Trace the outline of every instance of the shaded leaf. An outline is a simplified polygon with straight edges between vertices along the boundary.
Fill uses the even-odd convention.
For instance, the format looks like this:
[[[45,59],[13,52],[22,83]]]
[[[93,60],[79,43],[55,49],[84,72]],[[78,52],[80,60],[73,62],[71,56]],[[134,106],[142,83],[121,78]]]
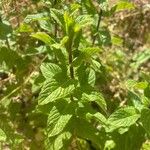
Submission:
[[[90,123],[85,120],[84,120],[79,119],[75,120],[75,133],[76,133],[78,137],[88,140],[92,141],[93,143],[99,146],[100,144],[100,139],[98,135],[98,131],[95,127],[94,129],[93,127]]]
[[[0,141],[5,141],[6,140],[6,136],[5,132],[1,129],[0,130]]]
[[[12,29],[10,25],[6,22],[7,23],[3,22],[5,23],[0,22],[0,39],[4,40],[5,39],[8,37],[6,36],[12,32]]]
[[[141,121],[144,128],[149,135],[150,137],[150,110],[145,108],[145,109],[142,110],[141,115]]]
[[[90,102],[96,102],[100,107],[101,108],[105,111],[106,109],[106,103],[104,97],[100,94],[102,93],[93,92],[89,94],[85,93],[83,93],[83,95],[82,99],[85,100],[89,101]]]

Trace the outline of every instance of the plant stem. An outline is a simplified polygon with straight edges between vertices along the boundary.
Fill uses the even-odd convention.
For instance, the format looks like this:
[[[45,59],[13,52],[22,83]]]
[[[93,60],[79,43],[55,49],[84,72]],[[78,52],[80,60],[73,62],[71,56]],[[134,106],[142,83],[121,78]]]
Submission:
[[[72,65],[73,59],[72,46],[72,38],[70,38],[70,40],[68,42],[68,46],[67,47],[69,55],[69,61],[70,69],[69,67],[70,73],[71,80],[72,79],[74,79],[74,70]]]
[[[6,37],[6,44],[8,49],[11,49],[10,46],[8,39],[8,37]]]
[[[69,67],[70,75],[71,79],[74,79],[74,69],[72,65],[73,60],[73,56],[72,47],[73,38],[70,36],[68,43],[66,44],[66,48],[68,52],[68,57],[69,61],[68,59],[69,63]],[[73,95],[71,95],[70,98],[71,101],[73,101]]]
[[[101,8],[100,11],[98,15],[99,15],[99,16],[96,28],[96,33],[93,37],[93,40],[92,44],[94,47],[96,39],[98,30],[99,30],[99,28],[102,17],[103,12]]]
[[[72,64],[73,57],[72,56],[72,50],[70,50],[69,54],[69,58],[70,70],[70,75],[73,80],[74,78],[74,70]]]

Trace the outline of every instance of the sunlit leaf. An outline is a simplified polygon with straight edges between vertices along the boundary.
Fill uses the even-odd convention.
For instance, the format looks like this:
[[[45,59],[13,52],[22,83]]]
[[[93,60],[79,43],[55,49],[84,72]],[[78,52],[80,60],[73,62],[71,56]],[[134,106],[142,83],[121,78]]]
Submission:
[[[108,119],[107,123],[109,124],[108,132],[110,132],[116,129],[123,127],[128,127],[134,124],[140,117],[140,115],[134,107],[130,106],[130,107],[121,108],[117,110],[112,114],[110,116]]]
[[[49,79],[53,77],[55,75],[61,72],[62,71],[60,67],[57,65],[53,63],[43,63],[40,68],[42,73],[45,78]]]
[[[52,39],[49,35],[44,32],[38,32],[33,34],[32,33],[31,37],[35,38],[43,42],[48,45],[50,45],[54,43],[55,42],[54,39]]]

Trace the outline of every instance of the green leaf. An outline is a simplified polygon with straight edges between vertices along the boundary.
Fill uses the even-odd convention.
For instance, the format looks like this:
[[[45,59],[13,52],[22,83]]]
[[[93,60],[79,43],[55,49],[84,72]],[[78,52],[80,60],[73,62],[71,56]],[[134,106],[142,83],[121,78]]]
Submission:
[[[75,21],[73,17],[67,12],[64,12],[64,16],[65,26],[65,31],[67,35],[69,35],[70,38],[73,38],[74,34],[74,30],[73,29],[75,25]]]
[[[49,95],[50,93],[56,89],[57,89],[58,86],[59,88],[59,83],[54,79],[48,79],[50,80],[47,79],[44,83],[41,91],[39,95],[38,101],[39,100],[40,101],[44,101]]]
[[[148,98],[150,98],[150,84],[148,85],[147,86],[144,90],[144,95]]]
[[[117,3],[116,11],[129,10],[131,10],[135,8],[133,3],[124,1],[121,1]]]
[[[48,132],[50,132],[53,128],[59,119],[61,115],[58,109],[54,106],[49,113],[47,123]]]
[[[128,99],[129,105],[131,102],[133,106],[134,104],[134,107],[140,111],[141,111],[141,110],[143,107],[141,98],[135,93],[131,91],[129,91],[128,94]]]
[[[72,116],[71,114],[64,114],[66,115],[61,115],[60,117],[51,131],[49,131],[48,136],[49,137],[55,136],[60,133],[61,133],[68,123]]]
[[[81,2],[84,6],[85,7],[88,14],[90,14],[94,15],[96,12],[95,6],[94,5],[91,0],[82,0]]]
[[[150,81],[150,73],[143,71],[141,71],[141,75],[142,79],[143,79],[149,83]]]
[[[57,74],[61,72],[62,71],[60,67],[57,65],[53,63],[42,63],[41,67],[40,68],[42,73],[45,78],[49,79],[53,77]]]
[[[45,97],[44,101],[43,99],[39,99],[38,104],[40,105],[44,105],[50,102],[57,101],[55,100],[61,99],[66,97],[72,93],[73,93],[74,89],[75,89],[75,85],[71,83],[70,84],[67,84],[67,86],[58,87],[58,88],[51,92],[50,91],[48,97]],[[44,93],[46,92],[44,91],[43,91]],[[69,81],[67,82],[69,83]]]
[[[101,72],[100,67],[101,69],[101,63],[99,61],[92,59],[92,65],[91,63],[93,70],[94,68],[95,72]]]
[[[150,148],[150,141],[145,141],[143,144],[141,149],[144,150],[149,150]]]
[[[78,105],[76,111],[76,116],[82,119],[89,120],[90,122],[91,118],[92,117],[94,116],[92,115],[96,113],[96,110],[90,106],[92,105],[88,103],[78,102]]]
[[[59,25],[63,26],[64,22],[63,13],[61,10],[56,10],[58,9],[51,8],[51,16]]]
[[[81,5],[77,3],[72,3],[70,7],[72,13],[70,14],[73,15],[78,11],[79,11],[79,10],[81,7]]]
[[[149,135],[150,137],[150,110],[145,108],[145,109],[142,110],[141,115],[141,121],[144,128]]]
[[[81,49],[81,52],[85,53],[85,54],[87,57],[95,55],[96,53],[101,52],[102,49],[98,47],[89,47]]]
[[[7,137],[6,136],[5,132],[1,129],[0,130],[0,141],[5,141]]]
[[[137,70],[141,65],[150,59],[150,49],[144,49],[146,50],[135,53],[135,55],[133,55],[133,64],[132,62],[130,66],[134,69]]]
[[[111,150],[115,148],[116,144],[113,140],[107,140],[105,143],[104,150]]]
[[[90,62],[90,61],[93,55],[94,56],[96,53],[101,52],[102,49],[98,47],[86,47],[88,48],[84,48],[80,49],[80,51],[79,56],[74,59],[73,62],[73,66],[77,66],[81,65],[81,64],[83,61]]]
[[[133,89],[133,88],[136,84],[137,82],[134,80],[128,79],[125,83],[126,88],[129,90]]]
[[[106,109],[107,106],[104,98],[101,93],[93,92],[89,94],[85,93],[83,93],[82,98],[84,100],[91,102],[96,102],[100,107],[101,108],[105,111],[106,111],[107,107]]]
[[[0,64],[6,63],[4,64],[10,69],[16,65],[18,68],[19,66],[20,65],[24,63],[21,57],[17,52],[12,50],[5,47],[0,47]],[[18,63],[19,62],[21,63]]]
[[[27,15],[27,16],[24,20],[25,23],[29,23],[33,21],[45,20],[49,20],[48,19],[47,13],[37,13],[39,14],[35,14]]]
[[[138,82],[134,87],[138,89],[144,89],[148,86],[148,82],[144,81],[146,82]]]
[[[50,22],[50,18],[49,14],[44,12],[45,13],[41,13],[28,15],[27,16],[24,20],[25,23],[31,23],[35,21],[39,21],[38,22],[41,28],[45,30],[50,32],[52,30],[51,26],[52,26]]]
[[[26,24],[21,24],[17,30],[19,32],[24,33],[29,32],[33,32],[33,29],[30,25]]]
[[[53,31],[52,30],[52,25],[50,21],[48,20],[40,20],[38,21],[41,28],[49,32]]]
[[[55,141],[54,146],[54,150],[64,149],[68,149],[67,144],[68,146],[69,142],[68,145],[66,141],[70,141],[71,139],[72,134],[69,132],[64,132],[58,136]]]
[[[110,46],[111,44],[111,37],[110,32],[108,28],[104,26],[105,27],[101,27],[101,28],[98,32],[99,42],[100,46]]]
[[[99,121],[101,125],[106,125],[107,124],[107,120],[104,115],[98,112],[93,115],[91,116],[94,118],[98,121]]]
[[[92,15],[79,15],[76,19],[76,21],[80,28],[83,28],[90,25],[94,24],[94,21],[92,17],[90,16]]]
[[[81,138],[92,141],[93,143],[99,146],[100,144],[100,139],[98,135],[98,130],[91,125],[90,123],[85,120],[81,119],[80,120],[79,118],[75,120],[75,126],[74,124],[75,128],[75,132],[79,138]]]
[[[46,147],[49,149],[53,149],[55,150],[67,147],[65,148],[67,149],[68,142],[71,138],[72,134],[66,130],[70,129],[67,127],[70,120],[72,116],[72,111],[74,112],[73,104],[71,102],[70,104],[62,102],[63,103],[57,102],[59,103],[55,103],[55,105],[51,110],[49,113],[48,117],[47,126],[47,135],[48,137],[46,141]]]
[[[68,42],[69,38],[70,37],[67,36],[63,37],[64,38],[60,41],[60,45],[63,46]]]
[[[122,46],[123,42],[123,39],[119,37],[115,36],[113,36],[111,41],[113,45],[120,46]]]
[[[94,86],[95,85],[96,77],[95,71],[92,69],[89,70],[88,79],[88,83],[92,86]]]
[[[112,114],[110,116],[107,121],[107,123],[109,126],[107,130],[105,131],[110,132],[111,132],[116,129],[123,127],[128,127],[136,123],[137,120],[139,119],[140,115],[134,107],[130,106],[130,107],[121,108],[116,111]]]
[[[71,141],[72,134],[69,132],[64,132],[62,133],[56,137],[48,138],[46,139],[45,144],[45,149],[48,150],[64,150],[68,149],[68,147]]]
[[[9,23],[8,25],[8,22],[3,22],[5,23],[0,22],[0,39],[4,40],[5,39],[6,39],[8,34],[12,33],[12,29]]]
[[[49,35],[44,32],[38,32],[30,35],[32,36],[30,37],[33,37],[43,42],[48,45],[50,45],[56,42],[55,41],[55,40],[50,37]]]

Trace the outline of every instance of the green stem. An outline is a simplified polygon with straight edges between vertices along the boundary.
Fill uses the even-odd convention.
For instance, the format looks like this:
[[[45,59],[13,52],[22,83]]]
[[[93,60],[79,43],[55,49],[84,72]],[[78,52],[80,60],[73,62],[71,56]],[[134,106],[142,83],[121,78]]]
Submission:
[[[6,44],[8,49],[11,49],[10,46],[8,39],[8,37],[6,37]]]
[[[69,57],[69,65],[70,69],[69,67],[70,73],[71,80],[72,79],[74,79],[74,69],[72,65],[73,59],[72,45],[72,40],[73,42],[72,36],[68,42],[67,48]]]
[[[68,52],[68,57],[69,61],[68,59],[69,63],[69,67],[70,75],[71,79],[74,79],[74,69],[72,65],[73,60],[73,56],[72,47],[73,38],[70,34],[69,39],[69,40],[66,45],[66,49]],[[72,94],[70,98],[71,100],[72,102],[73,100],[73,96]]]
[[[99,16],[96,29],[96,34],[94,35],[92,44],[94,47],[97,36],[97,33],[99,29],[100,24],[102,17],[103,12],[102,9],[100,9]]]
[[[72,50],[70,49],[69,55],[69,59],[70,71],[70,75],[73,80],[74,78],[74,70],[72,64],[73,59],[72,54]]]

